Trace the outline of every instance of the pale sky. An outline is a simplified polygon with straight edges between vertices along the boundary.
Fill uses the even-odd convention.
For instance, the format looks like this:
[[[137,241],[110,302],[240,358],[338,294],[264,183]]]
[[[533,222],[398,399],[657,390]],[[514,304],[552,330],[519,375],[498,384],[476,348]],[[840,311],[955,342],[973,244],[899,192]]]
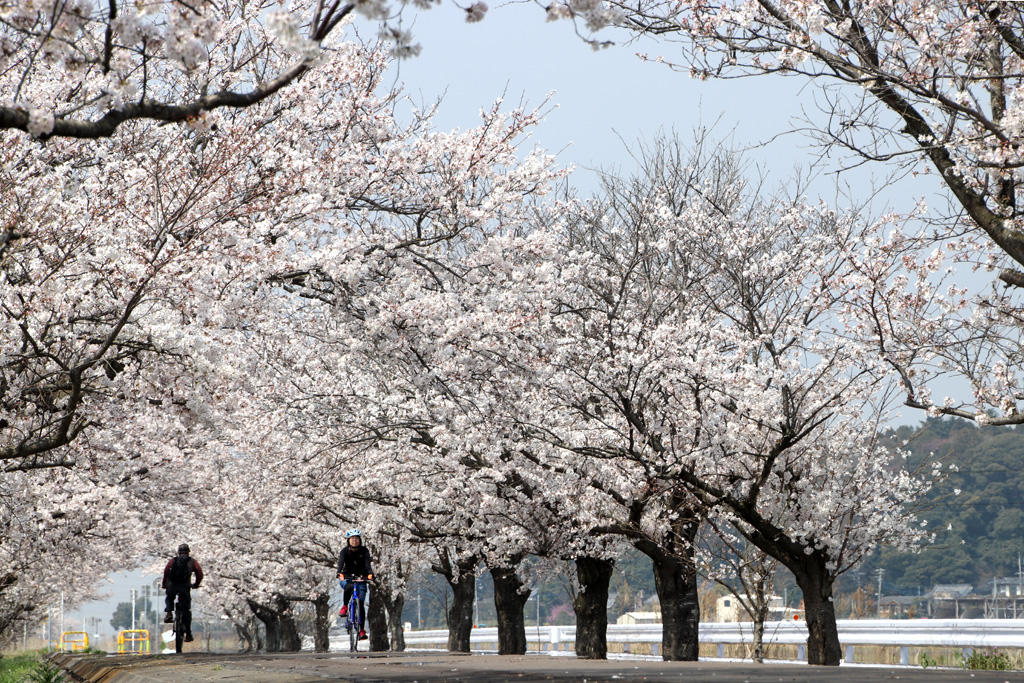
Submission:
[[[561,161],[583,167],[604,166],[627,162],[624,145],[660,129],[675,129],[685,137],[696,125],[713,125],[723,138],[735,128],[739,140],[754,143],[767,139],[771,133],[786,130],[792,112],[785,107],[760,106],[767,101],[793,99],[800,84],[796,79],[744,79],[740,81],[699,82],[659,64],[641,62],[636,53],[658,54],[658,45],[619,45],[596,51],[575,36],[570,22],[545,22],[543,10],[532,4],[495,7],[481,23],[467,24],[458,8],[448,4],[420,13],[409,26],[422,46],[421,56],[400,62],[396,77],[410,95],[427,103],[445,94],[437,122],[439,128],[470,127],[479,122],[478,111],[503,96],[510,107],[522,101],[539,106],[550,93],[554,108],[535,133],[535,142],[549,151],[558,152]]]
[[[495,6],[481,23],[466,24],[463,11],[448,3],[405,19],[422,48],[420,56],[399,63],[394,77],[415,100],[427,103],[445,95],[436,122],[439,129],[467,128],[479,123],[479,111],[503,96],[508,107],[523,101],[537,107],[549,96],[554,108],[536,130],[534,143],[557,154],[563,165],[574,164],[579,168],[618,167],[628,174],[632,165],[626,148],[641,137],[649,138],[660,130],[677,132],[685,142],[695,128],[714,127],[712,139],[730,139],[733,147],[749,148],[748,158],[780,183],[789,178],[797,166],[807,170],[821,152],[805,134],[790,132],[805,125],[804,116],[824,120],[814,99],[816,89],[803,78],[775,76],[701,81],[657,63],[641,61],[637,54],[681,60],[677,46],[649,41],[617,45],[596,51],[575,36],[571,22],[545,22],[543,10],[535,3]],[[916,196],[935,191],[936,184],[920,179],[887,194],[886,201],[911,206]],[[866,194],[873,178],[883,178],[886,169],[874,165],[844,176],[844,183],[863,184]],[[816,191],[831,197],[835,178],[827,176],[814,185]],[[591,190],[593,174],[579,173],[575,185]],[[358,31],[369,38],[369,26],[357,24]],[[609,39],[626,35],[608,32]]]

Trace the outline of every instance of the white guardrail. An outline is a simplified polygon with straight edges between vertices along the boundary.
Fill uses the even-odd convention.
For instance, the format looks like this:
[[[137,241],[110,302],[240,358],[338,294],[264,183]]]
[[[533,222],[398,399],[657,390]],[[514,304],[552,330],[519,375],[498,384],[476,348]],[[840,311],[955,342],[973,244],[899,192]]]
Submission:
[[[901,665],[909,665],[909,648],[925,646],[961,648],[966,656],[975,648],[1024,648],[1024,619],[955,620],[922,619],[916,620],[838,620],[839,640],[844,647],[845,661],[852,662],[856,645],[900,646]],[[699,630],[699,642],[718,645],[717,656],[723,658],[725,644],[752,644],[752,624],[748,622],[734,623],[701,623]],[[537,650],[551,652],[574,650],[576,626],[527,626],[526,631],[527,641]],[[645,644],[650,646],[652,655],[657,656],[662,637],[661,624],[645,625],[609,625],[607,635],[608,643]],[[766,622],[764,640],[766,644],[788,644],[797,646],[797,660],[806,660],[807,629],[804,622]],[[406,631],[405,646],[412,648],[443,649],[447,646],[448,630]],[[472,649],[497,649],[497,627],[473,629],[470,641]]]

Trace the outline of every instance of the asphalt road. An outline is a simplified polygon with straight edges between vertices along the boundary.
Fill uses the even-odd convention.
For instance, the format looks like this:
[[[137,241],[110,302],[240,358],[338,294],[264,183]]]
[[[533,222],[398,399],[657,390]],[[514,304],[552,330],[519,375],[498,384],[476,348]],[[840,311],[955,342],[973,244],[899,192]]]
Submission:
[[[916,683],[1024,683],[1024,672],[1000,672],[870,666],[813,667],[794,664],[753,664],[712,661],[691,663],[623,660],[603,661],[578,660],[573,657],[472,655],[453,655],[445,653],[377,653],[370,654],[324,653],[227,655],[194,654],[127,657],[101,657],[61,656],[58,661],[77,683],[323,683],[329,681],[419,683],[478,683],[511,682],[518,683],[583,682],[746,683],[879,683],[893,681]]]

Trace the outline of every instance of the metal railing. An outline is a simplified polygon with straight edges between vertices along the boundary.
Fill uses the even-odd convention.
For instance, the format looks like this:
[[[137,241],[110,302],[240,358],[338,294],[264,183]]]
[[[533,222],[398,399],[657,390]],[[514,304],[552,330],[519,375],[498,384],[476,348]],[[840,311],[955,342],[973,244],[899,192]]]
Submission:
[[[135,629],[133,630],[123,630],[118,633],[118,653],[123,654],[150,654],[150,645],[149,630]]]
[[[87,650],[89,646],[89,638],[87,633],[83,631],[66,631],[61,634],[59,644],[59,651],[72,652]]]
[[[845,661],[853,662],[855,646],[891,646],[900,647],[900,664],[909,665],[909,648],[925,646],[959,648],[967,656],[976,648],[1024,648],[1024,619],[918,620],[841,620],[837,622],[840,641],[844,648]],[[703,644],[717,644],[717,657],[723,658],[726,644],[751,644],[753,640],[753,625],[749,622],[734,623],[701,623],[698,640]],[[536,650],[550,652],[565,652],[574,650],[576,626],[526,627],[527,640]],[[662,636],[661,624],[609,625],[607,635],[608,643],[649,645],[653,655],[658,655]],[[803,621],[765,622],[764,644],[797,645],[797,660],[806,660],[807,627]],[[446,649],[448,630],[405,632],[406,647],[412,648]],[[472,649],[497,650],[497,628],[479,628],[473,630],[470,640]]]

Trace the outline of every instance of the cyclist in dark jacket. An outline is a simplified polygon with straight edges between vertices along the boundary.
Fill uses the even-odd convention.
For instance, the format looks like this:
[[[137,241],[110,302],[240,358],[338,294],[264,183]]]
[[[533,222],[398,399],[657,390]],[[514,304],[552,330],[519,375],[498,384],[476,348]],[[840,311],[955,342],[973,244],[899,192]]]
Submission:
[[[339,555],[337,576],[342,582],[344,594],[342,607],[339,613],[340,617],[346,617],[349,603],[352,597],[354,586],[352,579],[362,577],[369,581],[373,579],[370,554],[368,549],[361,544],[361,532],[357,529],[352,529],[345,533],[347,542],[346,547],[342,549]],[[360,623],[365,625],[365,606],[364,599],[359,599]],[[364,628],[360,628],[359,639],[367,638]]]
[[[163,572],[162,587],[166,590],[165,611],[164,623],[173,623],[173,616],[174,600],[176,595],[183,611],[183,625],[185,629],[184,642],[193,642],[193,637],[191,631],[191,603],[190,588],[198,589],[203,578],[203,573],[199,564],[195,559],[190,557],[190,550],[188,544],[181,544],[178,549],[178,555],[169,559]],[[192,582],[193,573],[196,581]]]

